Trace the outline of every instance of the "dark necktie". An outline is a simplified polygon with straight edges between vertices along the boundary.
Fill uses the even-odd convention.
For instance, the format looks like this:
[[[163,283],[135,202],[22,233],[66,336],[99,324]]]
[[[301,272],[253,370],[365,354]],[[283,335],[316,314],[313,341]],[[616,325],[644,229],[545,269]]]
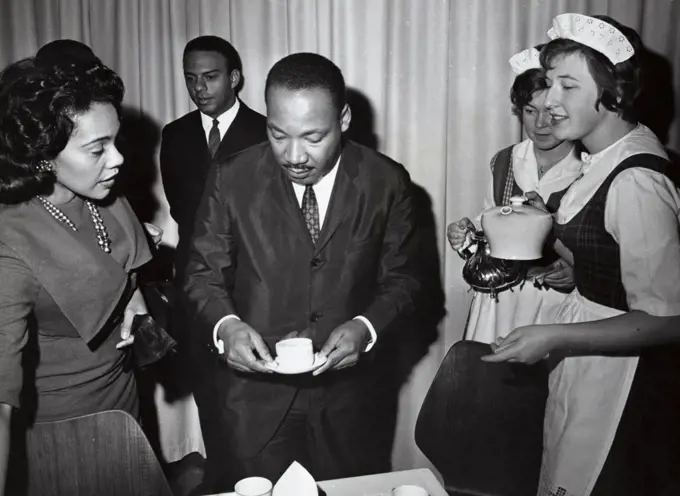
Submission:
[[[212,127],[209,132],[208,145],[210,152],[211,156],[214,157],[220,144],[220,135],[218,127],[219,122],[217,119],[213,119],[213,123]]]
[[[320,227],[318,203],[312,185],[306,185],[302,201],[301,210],[308,230],[313,243],[316,244],[320,234]]]

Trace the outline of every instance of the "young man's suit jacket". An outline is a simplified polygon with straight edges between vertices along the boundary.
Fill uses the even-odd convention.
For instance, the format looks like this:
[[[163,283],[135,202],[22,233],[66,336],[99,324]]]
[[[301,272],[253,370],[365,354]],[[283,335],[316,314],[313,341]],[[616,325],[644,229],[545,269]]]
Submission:
[[[198,110],[189,113],[165,126],[162,133],[160,164],[163,185],[170,208],[170,214],[177,223],[180,240],[189,238],[197,207],[200,202],[211,163],[219,163],[231,155],[266,140],[266,118],[248,107],[241,100],[239,110],[233,122],[224,136],[214,158],[210,156],[205,133]]]

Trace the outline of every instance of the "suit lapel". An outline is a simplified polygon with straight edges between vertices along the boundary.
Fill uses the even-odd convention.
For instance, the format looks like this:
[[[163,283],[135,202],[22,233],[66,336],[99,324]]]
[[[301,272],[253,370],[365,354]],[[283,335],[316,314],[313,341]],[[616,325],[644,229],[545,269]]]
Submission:
[[[328,208],[317,244],[314,246],[306,226],[291,182],[280,169],[269,149],[267,159],[271,166],[272,171],[265,193],[280,211],[297,235],[308,241],[316,253],[320,252],[332,238],[346,214],[347,205],[353,205],[352,198],[356,196],[356,187],[354,182],[358,174],[358,161],[354,148],[350,145],[346,145],[338,169]]]
[[[271,201],[280,212],[292,228],[295,234],[307,240],[311,247],[313,244],[306,226],[290,179],[286,177],[272,155],[271,149],[269,148],[266,159],[270,168],[270,172],[268,183],[265,189],[265,201]]]
[[[319,239],[315,247],[315,252],[319,253],[332,238],[346,214],[346,210],[348,206],[353,204],[352,198],[356,196],[356,188],[354,181],[357,176],[358,170],[357,162],[351,157],[352,153],[351,148],[347,146],[340,161],[328,208]]]
[[[223,137],[218,148],[214,158],[215,162],[218,163],[228,156],[232,154],[237,150],[243,148],[238,145],[247,139],[244,135],[249,131],[244,124],[244,115],[246,111],[245,104],[240,101],[240,107],[232,123]]]
[[[190,124],[187,128],[185,137],[187,141],[185,149],[199,154],[199,160],[195,162],[205,164],[205,171],[207,172],[212,159],[210,155],[205,135],[200,116],[200,112],[197,110],[191,114],[191,119]]]
[[[236,115],[234,120],[223,137],[217,151],[214,159],[216,163],[220,163],[227,157],[254,144],[259,140],[253,140],[253,133],[258,135],[262,132],[260,128],[253,128],[251,115],[256,113],[240,100],[240,107]]]

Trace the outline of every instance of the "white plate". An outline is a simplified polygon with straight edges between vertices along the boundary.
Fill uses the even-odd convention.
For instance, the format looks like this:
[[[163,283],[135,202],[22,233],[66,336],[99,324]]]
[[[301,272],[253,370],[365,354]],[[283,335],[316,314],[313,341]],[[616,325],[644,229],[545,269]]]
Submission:
[[[290,375],[293,374],[298,374],[307,373],[316,370],[328,361],[326,357],[317,353],[315,356],[314,361],[312,365],[307,367],[299,367],[283,366],[277,362],[279,361],[274,360],[271,365],[266,365],[269,369],[277,373]]]

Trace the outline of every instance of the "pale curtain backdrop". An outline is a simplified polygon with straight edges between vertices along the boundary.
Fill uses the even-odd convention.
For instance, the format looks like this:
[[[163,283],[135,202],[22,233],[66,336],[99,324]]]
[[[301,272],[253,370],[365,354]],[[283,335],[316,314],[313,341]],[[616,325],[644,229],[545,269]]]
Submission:
[[[647,46],[666,59],[670,66],[676,95],[680,89],[680,0],[663,0],[0,0],[0,65],[34,54],[41,45],[56,38],[70,38],[86,42],[103,61],[119,72],[127,86],[126,104],[161,126],[193,109],[183,82],[181,55],[186,42],[197,35],[214,34],[230,40],[242,55],[246,83],[240,97],[249,105],[264,114],[263,86],[267,71],[276,60],[295,51],[314,51],[329,57],[343,69],[348,85],[362,93],[372,105],[378,149],[405,165],[415,182],[429,193],[436,225],[448,314],[440,325],[440,336],[426,357],[418,364],[402,392],[394,458],[395,470],[428,465],[414,443],[413,430],[422,399],[448,347],[461,338],[471,295],[459,274],[463,263],[446,244],[445,227],[449,222],[478,213],[489,176],[488,161],[497,150],[521,139],[521,129],[510,111],[508,92],[513,77],[506,60],[515,52],[545,40],[552,16],[564,12],[605,13],[638,30]],[[190,404],[160,405],[166,435],[184,432],[191,427],[180,425],[192,412]],[[175,244],[176,229],[169,217],[160,182],[154,188],[160,204],[154,220],[166,230],[166,243]],[[196,447],[199,442],[182,438],[165,453],[173,459]],[[676,118],[669,131],[669,147],[680,150],[680,126]],[[677,115],[680,105],[669,99],[662,103]]]

